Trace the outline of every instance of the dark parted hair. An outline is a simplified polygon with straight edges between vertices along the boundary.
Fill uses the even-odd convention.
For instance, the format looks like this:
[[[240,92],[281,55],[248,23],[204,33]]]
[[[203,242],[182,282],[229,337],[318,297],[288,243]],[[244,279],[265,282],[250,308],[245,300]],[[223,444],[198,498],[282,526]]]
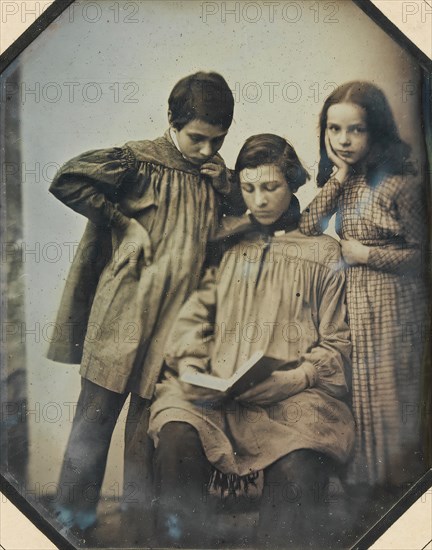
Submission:
[[[171,115],[171,122],[177,130],[181,130],[185,125],[194,120],[199,119],[213,125],[219,126],[225,130],[229,128],[232,122],[234,106],[234,98],[232,92],[224,78],[220,74],[213,72],[197,72],[178,81],[172,90],[168,100],[168,104]]]
[[[310,179],[309,174],[303,166],[291,144],[283,138],[274,134],[258,134],[247,139],[240,151],[236,162],[235,169],[237,177],[242,170],[248,168],[254,168],[266,164],[270,164],[278,166],[285,178],[291,191],[295,192]]]
[[[365,160],[366,168],[366,179],[370,185],[376,185],[386,174],[395,175],[415,175],[416,171],[413,164],[410,160],[411,147],[401,139],[395,121],[392,111],[385,95],[381,89],[367,81],[351,81],[340,86],[330,94],[324,103],[319,119],[320,141],[320,158],[317,177],[318,187],[322,187],[328,180],[334,167],[327,154],[325,143],[325,134],[327,123],[327,114],[330,107],[340,103],[351,103],[363,108],[366,114],[366,123],[369,136],[369,143],[370,147]]]

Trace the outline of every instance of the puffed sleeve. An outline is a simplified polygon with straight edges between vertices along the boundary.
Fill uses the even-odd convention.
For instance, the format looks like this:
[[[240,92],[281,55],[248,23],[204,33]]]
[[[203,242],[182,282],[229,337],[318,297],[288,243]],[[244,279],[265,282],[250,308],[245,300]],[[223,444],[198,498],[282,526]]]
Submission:
[[[319,306],[318,311],[318,328],[319,338],[317,344],[304,354],[302,365],[315,386],[322,389],[332,396],[338,398],[342,397],[348,392],[348,386],[346,376],[349,371],[351,348],[350,333],[347,321],[347,316],[345,296],[344,272],[328,269],[318,290],[319,294],[318,299]]]
[[[210,362],[210,350],[214,337],[214,326],[216,310],[216,268],[209,268],[201,280],[199,288],[190,296],[181,309],[168,338],[165,356],[166,364],[178,372],[182,365],[192,365],[205,372]]]
[[[338,202],[343,190],[343,184],[333,177],[328,180],[322,189],[305,209],[302,213],[299,225],[299,229],[304,235],[313,236],[321,235],[327,227],[330,219],[336,212],[338,208]]]
[[[126,227],[130,221],[116,206],[129,182],[137,172],[138,167],[136,159],[132,151],[128,146],[89,151],[67,162],[57,173],[49,189],[55,197],[75,211],[85,216],[97,226],[112,227]]]
[[[373,269],[399,274],[403,274],[409,272],[421,274],[424,267],[422,263],[424,257],[423,253],[427,250],[427,222],[428,218],[425,211],[426,200],[422,196],[420,187],[416,181],[407,178],[400,188],[394,199],[396,211],[401,230],[398,237],[403,237],[404,245],[390,245],[371,248],[368,259],[367,265]]]

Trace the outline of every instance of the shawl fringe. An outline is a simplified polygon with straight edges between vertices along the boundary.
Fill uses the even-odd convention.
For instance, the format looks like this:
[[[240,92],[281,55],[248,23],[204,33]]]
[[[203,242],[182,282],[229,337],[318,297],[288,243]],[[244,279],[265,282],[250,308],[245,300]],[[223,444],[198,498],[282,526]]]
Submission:
[[[225,474],[214,468],[210,478],[209,487],[219,493],[221,498],[229,496],[234,496],[236,497],[243,493],[248,494],[250,486],[257,487],[256,483],[259,476],[259,472],[255,472],[242,476],[235,474]]]

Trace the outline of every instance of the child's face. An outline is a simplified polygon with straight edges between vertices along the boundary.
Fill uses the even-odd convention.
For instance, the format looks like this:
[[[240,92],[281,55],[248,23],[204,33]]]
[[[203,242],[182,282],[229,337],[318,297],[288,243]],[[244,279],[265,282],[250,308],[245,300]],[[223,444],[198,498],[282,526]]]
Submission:
[[[335,154],[349,165],[355,165],[363,160],[366,156],[370,147],[370,139],[366,121],[366,111],[361,107],[352,103],[340,103],[331,106],[328,110],[326,131],[329,138],[330,144]]]
[[[248,168],[241,171],[239,175],[242,193],[245,203],[257,221],[263,225],[270,225],[279,219],[282,214],[288,209],[293,194],[288,185],[287,181],[278,167],[272,164],[267,164],[254,168]]]
[[[228,130],[223,129],[219,126],[213,125],[199,119],[188,122],[181,130],[174,129],[177,139],[179,147],[184,157],[192,163],[198,165],[202,165],[217,153],[221,147],[227,134]]]

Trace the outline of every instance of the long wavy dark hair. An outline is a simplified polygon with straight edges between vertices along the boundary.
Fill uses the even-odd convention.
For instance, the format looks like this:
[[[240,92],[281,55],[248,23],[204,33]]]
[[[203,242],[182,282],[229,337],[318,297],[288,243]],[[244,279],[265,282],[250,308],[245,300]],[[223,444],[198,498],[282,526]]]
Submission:
[[[365,161],[366,171],[366,179],[370,185],[376,185],[386,174],[395,175],[416,175],[417,172],[410,158],[411,147],[401,139],[395,121],[392,111],[386,97],[380,88],[366,81],[352,81],[339,86],[326,100],[319,118],[320,134],[320,158],[317,179],[318,187],[322,187],[328,180],[333,170],[334,166],[328,156],[325,144],[325,135],[327,124],[327,114],[330,107],[340,103],[351,103],[363,108],[366,114],[366,123],[369,135],[370,145]]]

